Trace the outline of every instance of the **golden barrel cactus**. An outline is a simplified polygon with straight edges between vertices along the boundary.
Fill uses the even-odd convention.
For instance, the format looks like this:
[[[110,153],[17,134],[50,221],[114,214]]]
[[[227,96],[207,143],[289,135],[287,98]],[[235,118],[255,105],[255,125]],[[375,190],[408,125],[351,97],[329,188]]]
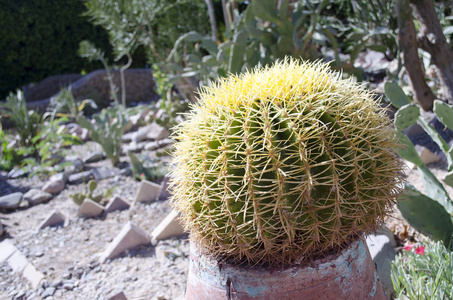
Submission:
[[[398,145],[393,138],[395,134],[385,113],[373,99],[373,95],[351,80],[342,79],[341,73],[330,71],[326,64],[302,62],[294,59],[286,59],[271,66],[221,80],[218,84],[202,89],[198,105],[194,106],[186,121],[177,128],[175,136],[177,140],[174,153],[173,192],[172,205],[182,213],[182,221],[199,247],[218,257],[251,264],[284,264],[299,263],[341,248],[361,234],[375,230],[400,192],[401,166],[393,149]]]

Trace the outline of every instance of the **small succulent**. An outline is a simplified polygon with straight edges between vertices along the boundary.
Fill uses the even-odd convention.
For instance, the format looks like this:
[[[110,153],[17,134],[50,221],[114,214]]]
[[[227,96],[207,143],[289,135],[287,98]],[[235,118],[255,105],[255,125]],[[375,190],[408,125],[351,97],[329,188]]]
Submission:
[[[271,66],[221,80],[218,84],[201,90],[199,102],[186,119],[175,131],[175,167],[172,174],[173,196],[171,204],[182,213],[182,221],[199,247],[219,258],[252,264],[283,264],[300,263],[341,248],[364,233],[372,231],[381,223],[399,194],[402,176],[402,167],[394,149],[399,146],[390,122],[382,108],[373,99],[373,95],[350,79],[342,79],[342,74],[328,70],[328,66],[320,62],[310,63],[288,58]]]

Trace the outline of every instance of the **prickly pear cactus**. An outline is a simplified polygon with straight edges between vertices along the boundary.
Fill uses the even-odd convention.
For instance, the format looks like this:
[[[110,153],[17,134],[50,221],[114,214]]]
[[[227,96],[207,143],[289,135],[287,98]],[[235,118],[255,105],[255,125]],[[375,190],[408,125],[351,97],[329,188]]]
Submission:
[[[194,106],[187,120],[178,127],[175,137],[178,141],[174,154],[176,167],[173,172],[173,192],[172,205],[182,212],[182,221],[200,247],[219,257],[252,264],[277,264],[298,263],[340,248],[363,233],[371,231],[381,222],[400,191],[401,167],[393,149],[396,145],[393,131],[385,114],[372,99],[372,95],[350,80],[343,80],[341,74],[333,72],[321,63],[308,63],[295,60],[278,61],[273,67],[256,70],[238,77],[232,76],[219,82],[216,86],[204,89],[200,94],[199,104]]]

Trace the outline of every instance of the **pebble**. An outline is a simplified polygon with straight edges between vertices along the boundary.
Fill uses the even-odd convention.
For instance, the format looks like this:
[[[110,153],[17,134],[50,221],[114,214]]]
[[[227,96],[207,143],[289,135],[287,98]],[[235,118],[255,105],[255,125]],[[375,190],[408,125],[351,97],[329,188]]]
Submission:
[[[56,290],[56,288],[54,287],[47,287],[41,295],[42,298],[44,298],[48,297],[53,296]]]

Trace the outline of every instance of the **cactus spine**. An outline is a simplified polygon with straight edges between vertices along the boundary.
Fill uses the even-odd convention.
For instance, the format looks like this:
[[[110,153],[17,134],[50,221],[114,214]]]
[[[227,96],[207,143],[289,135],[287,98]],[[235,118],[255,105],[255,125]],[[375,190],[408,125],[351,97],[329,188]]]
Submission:
[[[199,246],[220,257],[253,264],[283,264],[301,262],[331,250],[338,249],[364,232],[372,231],[387,213],[387,209],[400,192],[401,166],[392,149],[396,146],[394,134],[384,113],[372,99],[371,94],[351,81],[341,79],[341,74],[330,71],[323,63],[308,63],[290,59],[278,62],[273,66],[221,80],[218,84],[201,92],[199,104],[194,107],[187,120],[177,128],[173,179],[174,193],[172,204],[182,212],[183,223]]]

